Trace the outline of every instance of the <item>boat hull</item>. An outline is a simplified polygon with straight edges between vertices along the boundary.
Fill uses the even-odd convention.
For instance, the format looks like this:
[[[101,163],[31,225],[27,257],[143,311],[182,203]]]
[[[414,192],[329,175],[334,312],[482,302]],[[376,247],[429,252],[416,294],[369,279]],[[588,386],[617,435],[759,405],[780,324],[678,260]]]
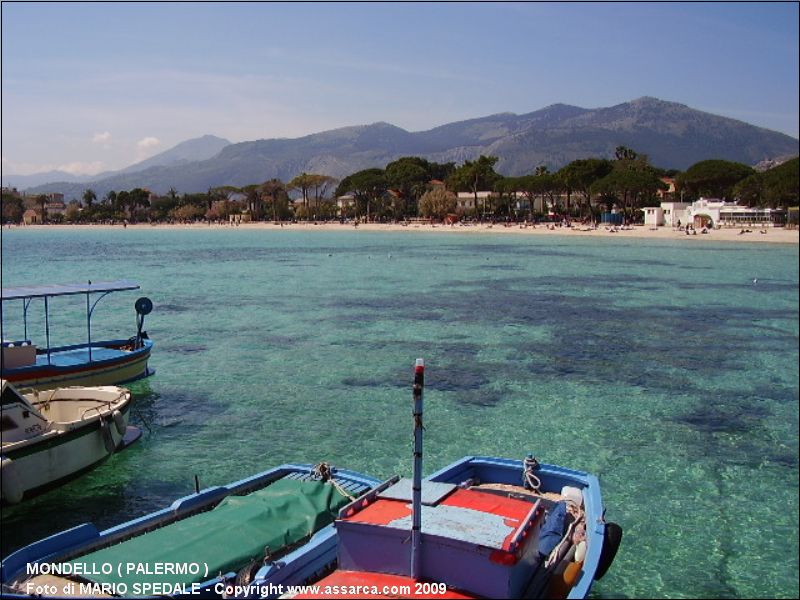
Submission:
[[[89,360],[88,347],[84,344],[51,349],[49,363],[46,354],[39,354],[35,365],[2,370],[2,378],[8,380],[18,388],[30,388],[40,390],[47,390],[59,387],[117,385],[131,382],[151,375],[153,371],[147,367],[153,345],[152,340],[144,340],[142,347],[134,350],[122,349],[128,343],[127,339],[97,343],[92,346],[93,358]]]
[[[88,406],[83,410],[85,417],[70,423],[52,422],[48,424],[49,430],[28,439],[13,441],[4,440],[1,465],[3,482],[0,498],[3,503],[15,503],[57,486],[91,469],[122,447],[127,432],[131,399],[130,392],[120,388],[96,388],[96,393],[115,394],[120,392],[116,400],[109,401],[101,411]],[[64,388],[51,392],[51,397],[58,397],[52,402],[61,402],[57,395],[75,395],[88,388]],[[8,416],[4,405],[4,418],[11,420],[20,417],[12,415],[13,408],[8,409]],[[49,407],[48,401],[40,405],[34,405],[37,409]]]
[[[387,573],[405,573],[410,563],[409,549],[394,565],[388,565],[386,553],[377,550],[376,538],[358,539],[360,523],[347,523],[345,517],[352,509],[343,509],[335,531],[318,534],[317,538],[283,558],[279,565],[267,565],[257,573],[253,582],[257,589],[274,589],[278,585],[300,585],[319,581],[319,575],[336,568],[347,574],[352,553],[358,553],[374,570],[359,568],[359,577],[375,577],[379,579],[388,577]],[[541,481],[543,491],[558,493],[564,485],[580,489],[586,513],[588,551],[578,578],[564,594],[567,598],[586,598],[600,565],[606,527],[603,517],[604,510],[598,479],[590,474],[543,463],[536,472]],[[523,490],[521,479],[524,470],[523,461],[511,459],[469,456],[462,459],[430,475],[425,481],[467,487],[479,482]],[[466,588],[472,591],[483,589],[479,585],[499,578],[502,563],[494,564],[492,559],[501,557],[492,553],[480,556],[479,544],[473,544],[474,548],[464,552],[458,562],[464,567],[459,570]],[[522,597],[541,597],[547,595],[547,588],[533,589],[533,562],[537,562],[535,546],[516,559],[514,565],[525,564],[515,575],[514,587],[526,589]],[[429,523],[427,548],[432,552],[436,543],[455,548],[456,542],[444,538],[453,532],[431,530]],[[399,547],[408,546],[408,531],[388,531],[386,535],[397,535]],[[375,503],[380,486],[356,504],[364,506]],[[431,593],[411,593],[409,597],[443,597],[439,588],[431,588]],[[351,536],[351,545],[345,544],[340,537],[349,527],[356,536]],[[525,533],[533,539],[538,538],[538,525]],[[436,568],[436,556],[428,556],[429,568]],[[512,597],[494,590],[487,597]],[[414,582],[406,573],[404,582],[413,587]],[[448,562],[441,571],[452,569],[452,563]],[[261,597],[278,597],[271,591]],[[465,531],[475,529],[468,524],[464,524]],[[425,520],[423,507],[423,532],[425,532]],[[475,585],[468,584],[471,576]],[[394,484],[395,479],[385,483]]]

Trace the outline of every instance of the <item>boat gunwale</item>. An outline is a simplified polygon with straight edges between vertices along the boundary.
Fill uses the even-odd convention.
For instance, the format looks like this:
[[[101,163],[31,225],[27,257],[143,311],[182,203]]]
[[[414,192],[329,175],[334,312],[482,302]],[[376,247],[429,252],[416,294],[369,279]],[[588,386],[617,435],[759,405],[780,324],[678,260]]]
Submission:
[[[122,391],[114,401],[94,400],[103,404],[105,410],[97,412],[77,421],[59,421],[49,418],[41,412],[40,405],[52,402],[84,401],[93,399],[62,399],[42,400],[38,402],[31,402],[24,394],[20,394],[37,415],[50,424],[63,426],[63,428],[51,428],[33,437],[11,442],[2,442],[2,455],[11,459],[15,459],[37,452],[48,450],[93,433],[102,427],[102,423],[112,417],[114,411],[118,410],[124,415],[128,414],[132,406],[133,395],[130,390],[123,388],[117,388]],[[94,389],[89,387],[76,386],[75,389]],[[47,446],[43,449],[34,449],[38,445]],[[113,388],[118,386],[95,386],[95,388],[104,387],[109,387]],[[69,388],[57,388],[49,391],[55,391]]]
[[[70,365],[44,364],[36,364],[10,368],[4,368],[2,378],[15,382],[8,376],[21,375],[27,375],[38,370],[56,371],[52,375],[59,375],[67,373],[84,371],[89,372],[94,369],[102,368],[124,362],[134,362],[142,356],[150,353],[154,345],[152,340],[145,338],[141,347],[130,350],[119,350],[125,354],[108,358]],[[106,348],[117,344],[122,345],[130,342],[129,339],[94,341],[90,344],[85,342],[77,344],[57,347],[50,350],[51,355],[62,352],[84,348]],[[46,350],[37,350],[37,356],[48,354]]]

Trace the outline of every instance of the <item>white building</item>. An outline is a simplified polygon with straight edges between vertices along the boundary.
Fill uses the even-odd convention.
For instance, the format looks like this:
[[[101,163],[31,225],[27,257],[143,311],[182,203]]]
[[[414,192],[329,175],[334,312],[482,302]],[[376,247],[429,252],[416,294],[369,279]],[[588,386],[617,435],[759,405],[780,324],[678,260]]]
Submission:
[[[693,203],[686,209],[687,222],[692,224],[696,228],[709,227],[713,227],[719,224],[720,220],[720,211],[726,207],[738,206],[735,202],[727,202],[723,200],[714,198],[701,198]]]
[[[350,194],[346,194],[348,195],[343,195],[336,198],[336,203],[338,214],[343,217],[345,214],[350,212],[355,205],[355,196]]]
[[[721,208],[718,224],[723,227],[744,227],[748,226],[761,227],[772,227],[785,225],[786,219],[786,211],[782,209],[760,208],[751,208],[736,205]]]
[[[662,202],[659,207],[644,207],[644,225],[659,226],[677,227],[685,225],[691,219],[686,211],[692,206],[688,203],[678,202]]]
[[[657,226],[661,226],[665,224],[664,219],[664,209],[661,207],[643,207],[644,215],[644,225]]]
[[[660,207],[663,212],[663,225],[671,227],[676,227],[685,225],[688,221],[686,212],[690,204],[683,202],[662,202]]]
[[[759,226],[769,226],[782,225],[785,219],[785,211],[772,209],[751,208],[739,205],[735,202],[728,202],[713,198],[702,198],[690,204],[678,202],[662,202],[659,207],[645,207],[645,225],[678,227],[690,224],[696,228],[708,227]]]
[[[459,192],[457,195],[457,208],[463,212],[476,211],[475,200],[476,194],[469,192]],[[491,191],[477,191],[477,202],[478,200],[477,210],[482,211],[486,206],[491,212],[491,199],[495,193]]]

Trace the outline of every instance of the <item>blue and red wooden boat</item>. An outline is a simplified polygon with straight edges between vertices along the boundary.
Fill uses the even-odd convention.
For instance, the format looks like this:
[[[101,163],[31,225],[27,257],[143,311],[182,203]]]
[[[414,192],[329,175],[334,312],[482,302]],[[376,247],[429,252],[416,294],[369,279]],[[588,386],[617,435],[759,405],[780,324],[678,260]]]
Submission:
[[[414,385],[415,465],[413,480],[393,478],[341,510],[335,524],[335,537],[310,543],[256,573],[248,594],[273,597],[289,591],[297,598],[346,597],[518,598],[522,597],[585,598],[595,580],[602,577],[613,560],[622,535],[618,525],[605,522],[599,480],[591,474],[537,462],[531,455],[523,460],[467,456],[421,481],[423,365],[418,361]]]
[[[92,339],[92,314],[99,301],[112,292],[140,289],[138,284],[125,280],[79,284],[3,288],[0,300],[0,336],[2,340],[2,378],[12,383],[18,388],[33,388],[41,390],[70,386],[94,386],[123,384],[151,375],[154,371],[147,367],[153,344],[142,328],[145,316],[152,310],[152,302],[143,296],[136,301],[137,333],[128,339],[96,341]],[[51,347],[50,304],[54,297],[86,295],[86,342],[67,346]],[[44,345],[33,343],[29,337],[28,310],[33,299],[42,299],[44,309]],[[22,309],[21,339],[5,340],[7,329],[4,321],[10,313],[12,301],[20,301]]]

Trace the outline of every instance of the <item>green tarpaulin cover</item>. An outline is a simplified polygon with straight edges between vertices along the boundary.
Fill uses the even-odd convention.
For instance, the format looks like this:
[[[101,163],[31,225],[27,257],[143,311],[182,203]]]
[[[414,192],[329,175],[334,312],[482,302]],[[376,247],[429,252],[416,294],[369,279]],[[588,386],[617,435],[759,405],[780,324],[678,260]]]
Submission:
[[[273,554],[313,533],[332,522],[338,510],[350,501],[330,485],[322,482],[281,479],[263,489],[244,496],[229,496],[213,509],[176,522],[161,528],[73,560],[84,568],[102,569],[104,565],[110,565],[113,572],[108,574],[94,574],[84,577],[98,583],[126,584],[128,595],[137,595],[136,588],[142,589],[142,583],[177,584],[189,585],[211,579],[219,574],[238,570],[254,559],[264,557],[265,547]],[[194,564],[200,564],[200,573],[165,573],[165,569],[189,571]]]

